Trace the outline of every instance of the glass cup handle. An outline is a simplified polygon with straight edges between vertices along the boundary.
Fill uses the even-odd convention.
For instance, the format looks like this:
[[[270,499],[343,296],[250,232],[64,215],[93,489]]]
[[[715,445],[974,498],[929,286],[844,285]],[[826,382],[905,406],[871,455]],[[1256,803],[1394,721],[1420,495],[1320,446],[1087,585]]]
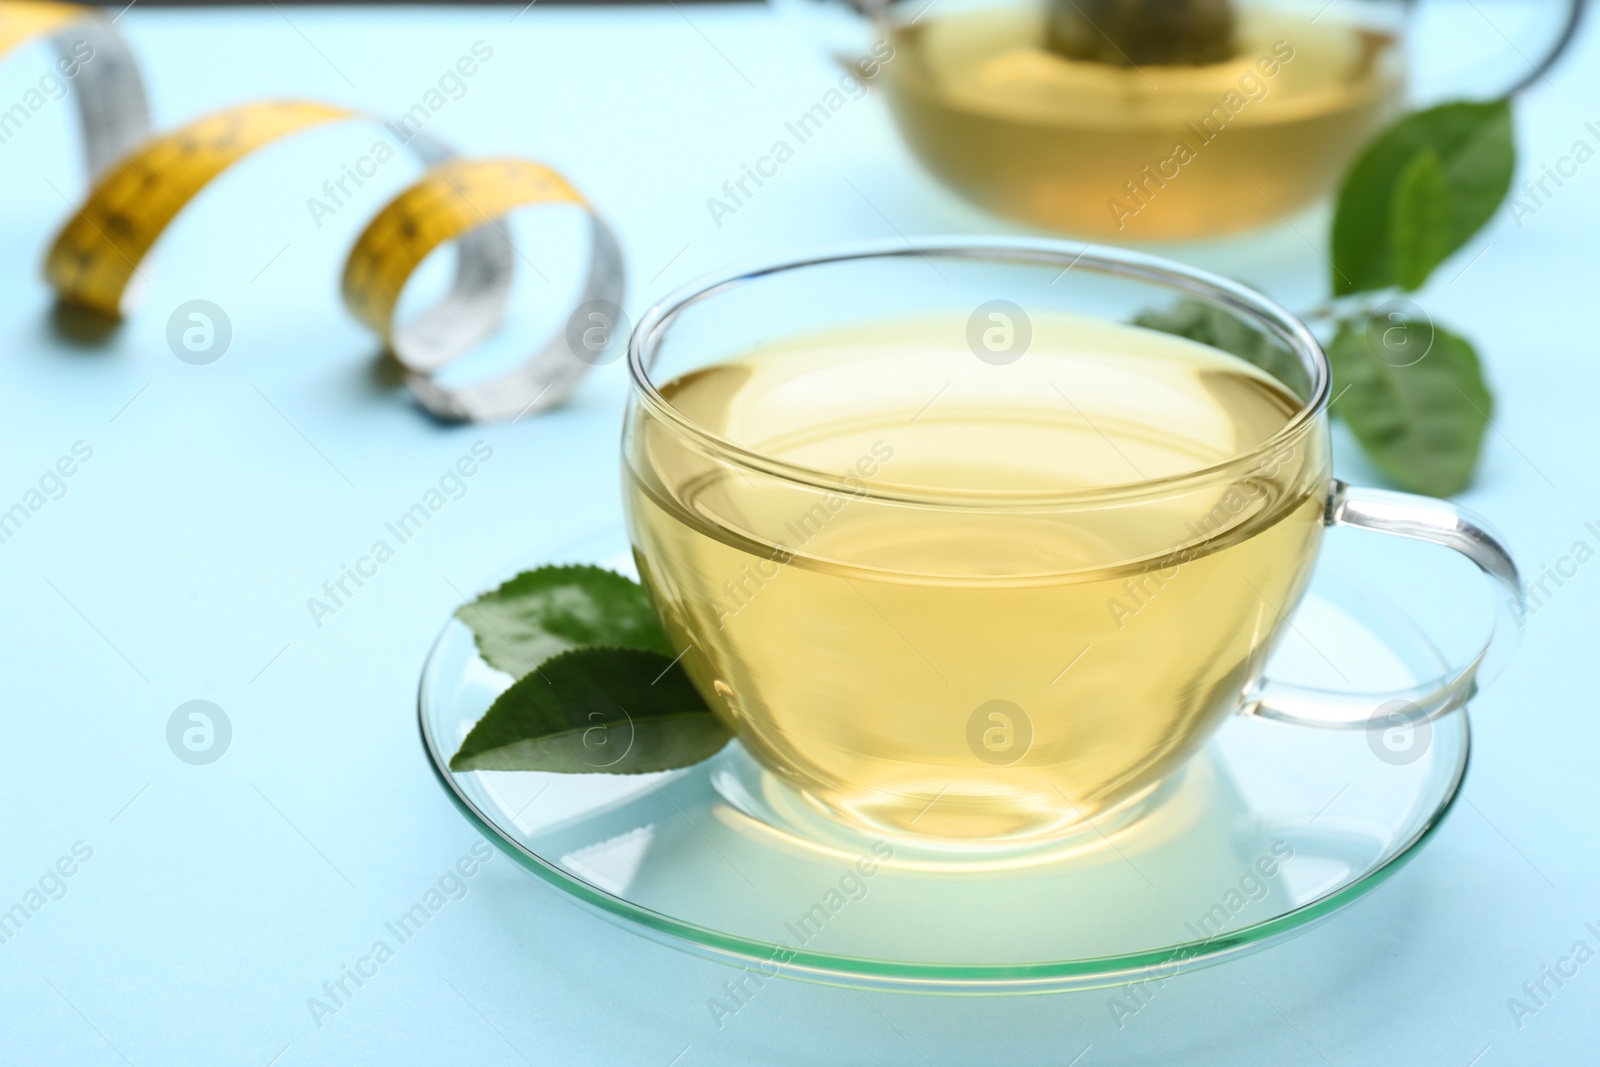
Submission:
[[[1524,593],[1515,563],[1501,540],[1475,514],[1442,500],[1409,494],[1354,487],[1333,479],[1325,510],[1324,524],[1370,530],[1445,546],[1459,552],[1477,566],[1495,585],[1497,609],[1493,628],[1482,649],[1464,665],[1451,668],[1446,674],[1406,689],[1383,692],[1351,693],[1314,689],[1263,679],[1248,696],[1241,712],[1287,723],[1339,729],[1366,729],[1380,720],[1390,723],[1398,705],[1406,706],[1398,714],[1412,725],[1444,716],[1467,703],[1505,665],[1520,635],[1520,621],[1525,615]]]

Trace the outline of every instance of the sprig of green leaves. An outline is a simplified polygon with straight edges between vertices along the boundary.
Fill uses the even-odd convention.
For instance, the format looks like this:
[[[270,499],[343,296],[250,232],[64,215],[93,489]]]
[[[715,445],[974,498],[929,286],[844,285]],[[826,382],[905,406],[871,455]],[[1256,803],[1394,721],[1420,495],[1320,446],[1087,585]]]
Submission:
[[[1332,234],[1332,286],[1335,297],[1422,288],[1438,267],[1458,251],[1488,222],[1508,194],[1516,162],[1511,103],[1505,99],[1491,102],[1452,102],[1406,115],[1383,132],[1357,159],[1340,188]],[[1432,321],[1382,305],[1341,316],[1329,349],[1336,410],[1377,467],[1400,487],[1437,496],[1452,495],[1469,485],[1492,408],[1492,399],[1472,343]]]
[[[1418,322],[1396,314],[1393,320],[1364,316],[1344,321],[1327,349],[1338,391],[1333,409],[1347,424],[1377,468],[1398,485],[1446,496],[1469,483],[1492,408],[1492,397],[1483,381],[1474,348],[1464,339],[1429,322]]]
[[[1308,379],[1299,359],[1292,350],[1276,337],[1256,328],[1236,315],[1215,306],[1195,300],[1182,300],[1167,310],[1144,310],[1134,318],[1135,325],[1177,335],[1238,356],[1292,388],[1305,384]]]
[[[1351,167],[1340,189],[1332,231],[1331,289],[1338,302],[1332,316],[1337,332],[1326,347],[1333,372],[1333,412],[1342,418],[1373,463],[1400,488],[1436,496],[1452,495],[1469,485],[1494,404],[1472,343],[1434,322],[1413,301],[1393,299],[1394,290],[1416,291],[1487,223],[1508,193],[1516,162],[1510,101],[1485,102],[1452,102],[1404,116],[1373,141]],[[1290,354],[1271,339],[1243,328],[1234,316],[1206,304],[1186,300],[1171,309],[1140,314],[1135,323],[1188,337],[1243,357],[1293,387]]]
[[[1398,120],[1369,145],[1348,172],[1339,192],[1332,234],[1332,286],[1335,297],[1395,287],[1415,292],[1444,260],[1461,248],[1492,216],[1509,191],[1516,160],[1509,100],[1486,103],[1453,102],[1410,114]]]
[[[450,762],[451,770],[532,770],[562,773],[638,774],[687,766],[716,754],[733,736],[707,706],[677,660],[643,589],[624,576],[593,566],[546,566],[523,573],[457,610],[456,616],[472,630],[481,656],[492,666],[519,677],[492,705],[470,732]]]
[[[672,649],[641,585],[619,574],[591,565],[546,566],[522,573],[456,610],[455,615],[473,631],[480,654],[491,666],[519,678],[531,672],[544,660],[573,649],[600,646],[641,649],[672,657]]]

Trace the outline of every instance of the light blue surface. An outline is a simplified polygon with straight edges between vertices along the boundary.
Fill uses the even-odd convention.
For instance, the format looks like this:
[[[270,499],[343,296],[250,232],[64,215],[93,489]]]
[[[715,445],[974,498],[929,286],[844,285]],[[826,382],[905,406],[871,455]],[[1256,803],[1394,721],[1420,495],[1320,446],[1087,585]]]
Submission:
[[[1172,981],[1119,1030],[1104,992],[1021,999],[900,997],[780,982],[718,1028],[706,1006],[732,972],[654,945],[582,912],[498,855],[335,1014],[316,1022],[306,1005],[478,841],[436,784],[419,748],[412,703],[423,653],[458,599],[510,560],[616,520],[621,365],[599,368],[563,409],[510,426],[441,428],[372,373],[375,343],[336,302],[342,256],[371,213],[415,172],[401,160],[317,230],[303,201],[373,139],[356,125],[318,132],[247,162],[192,205],[159,248],[145,305],[103,349],[77,349],[54,335],[38,263],[64,213],[84,188],[68,101],[42,111],[0,153],[0,507],[11,505],[80,440],[94,455],[0,552],[4,685],[0,909],[11,905],[80,840],[94,854],[0,951],[0,1061],[10,1064],[613,1063],[619,1064],[848,1063],[1256,1063],[1535,1064],[1592,1060],[1600,963],[1588,964],[1518,1029],[1506,1002],[1600,923],[1599,786],[1592,672],[1600,564],[1585,566],[1529,622],[1520,658],[1474,711],[1478,744],[1465,798],[1431,847],[1387,886],[1307,936],[1253,958]],[[617,226],[630,265],[630,312],[690,277],[743,258],[846,237],[1011,229],[957,202],[914,167],[876,97],[851,103],[748,204],[717,227],[704,203],[833,82],[829,69],[763,8],[667,9],[511,10],[128,12],[120,21],[145,63],[158,127],[252,97],[310,96],[392,113],[406,108],[479,38],[496,54],[434,128],[471,154],[525,154],[558,166]],[[1420,297],[1429,311],[1478,340],[1500,402],[1478,482],[1462,499],[1500,524],[1531,573],[1600,535],[1592,427],[1600,381],[1592,334],[1600,162],[1590,162],[1521,227],[1504,213]],[[1519,106],[1522,171],[1553,165],[1580,139],[1600,148],[1594,24],[1567,65]],[[1325,217],[1316,214],[1237,243],[1183,247],[1173,254],[1244,277],[1296,307],[1318,295]],[[495,450],[460,500],[453,501],[319,629],[305,603],[480,439]],[[233,349],[211,367],[179,363],[163,339],[170,310],[194,297],[216,301],[233,320]],[[192,698],[223,706],[235,733],[221,762],[189,767],[167,749],[167,718]],[[50,58],[37,48],[10,55],[0,72],[0,105],[18,99]],[[572,274],[555,244],[523,249],[558,291]],[[1341,474],[1371,479],[1346,450]]]

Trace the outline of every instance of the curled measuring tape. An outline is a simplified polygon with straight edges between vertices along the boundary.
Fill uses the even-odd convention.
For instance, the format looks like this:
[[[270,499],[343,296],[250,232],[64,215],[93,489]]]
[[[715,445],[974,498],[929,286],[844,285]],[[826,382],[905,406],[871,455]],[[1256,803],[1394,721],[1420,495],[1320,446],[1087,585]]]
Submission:
[[[138,64],[125,40],[102,15],[80,6],[31,0],[16,0],[0,3],[0,56],[35,38],[48,36],[59,58],[47,78],[74,83],[89,173],[96,175],[146,137],[150,127],[148,108]],[[16,131],[0,120],[0,137],[8,138]],[[32,111],[39,109],[24,100],[6,113],[7,117],[19,107]]]
[[[347,308],[380,335],[404,369],[411,392],[426,409],[444,419],[482,421],[513,418],[560,403],[599,355],[590,347],[573,348],[569,331],[560,331],[519,366],[486,381],[446,385],[437,373],[498,329],[511,291],[515,253],[500,223],[512,211],[545,202],[579,207],[589,219],[591,259],[573,310],[618,307],[625,285],[621,254],[613,233],[594,208],[555,171],[529,160],[461,160],[443,143],[418,131],[402,142],[429,169],[383,208],[361,235],[347,258],[342,287]],[[334,121],[378,120],[346,108],[307,101],[275,101],[237,105],[150,139],[142,86],[134,60],[112,25],[71,5],[0,0],[0,53],[29,38],[51,33],[64,57],[85,41],[95,58],[76,73],[93,184],[85,204],[66,222],[47,255],[44,274],[62,302],[110,318],[120,317],[136,288],[140,263],[180,210],[226,168],[280,138]],[[452,287],[436,304],[405,324],[394,319],[405,284],[431,250],[453,241],[458,251]],[[99,68],[101,81],[80,80],[93,64],[108,56],[122,59]]]
[[[341,289],[348,308],[381,335],[406,369],[413,394],[430,411],[447,418],[481,421],[515,418],[527,410],[548,406],[567,394],[600,353],[573,344],[571,329],[558,332],[529,360],[501,376],[460,388],[447,388],[429,374],[472,347],[494,327],[509,283],[509,257],[504,275],[469,274],[464,253],[459,257],[456,286],[432,309],[404,327],[394,327],[394,310],[404,283],[429,252],[446,241],[499,233],[492,225],[515,209],[540,203],[569,203],[585,208],[589,217],[591,260],[575,309],[608,308],[607,332],[614,326],[625,282],[621,254],[611,230],[579,194],[555,171],[524,159],[456,160],[435,167],[381,210],[358,239],[347,260]]]

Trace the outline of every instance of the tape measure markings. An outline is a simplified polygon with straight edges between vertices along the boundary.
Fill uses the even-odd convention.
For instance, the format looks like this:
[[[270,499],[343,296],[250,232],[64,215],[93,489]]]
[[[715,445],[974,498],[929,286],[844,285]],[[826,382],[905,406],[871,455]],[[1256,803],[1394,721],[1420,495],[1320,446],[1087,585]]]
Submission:
[[[358,239],[347,261],[342,287],[347,307],[389,342],[390,349],[408,370],[407,383],[421,404],[440,418],[478,421],[514,419],[562,400],[591,364],[568,347],[565,331],[560,331],[522,364],[494,378],[460,387],[446,386],[431,374],[477,343],[491,326],[481,313],[497,280],[481,278],[482,291],[473,291],[471,274],[459,271],[457,288],[411,323],[395,324],[394,313],[405,284],[418,265],[436,248],[450,240],[483,242],[509,257],[513,245],[496,224],[513,210],[541,204],[568,204],[583,209],[589,222],[591,258],[577,308],[621,300],[624,282],[620,252],[613,233],[587,201],[554,170],[530,161],[504,158],[454,161],[435,166],[381,210]]]
[[[355,116],[350,110],[311,102],[287,101],[243,105],[203,117],[173,132],[155,138],[111,167],[94,185],[84,206],[63,228],[46,260],[46,276],[63,300],[111,317],[118,315],[123,294],[137,266],[180,210],[224,170],[254,151],[301,129]],[[113,258],[100,253],[107,244],[120,255]]]
[[[76,96],[89,172],[97,175],[147,136],[150,126],[147,101],[136,58],[114,26],[96,11],[70,4],[18,0],[0,3],[0,55],[48,33],[54,45],[63,77],[77,85]],[[90,49],[88,57],[83,56],[82,45]]]
[[[389,342],[393,337],[393,316],[404,282],[436,247],[477,227],[490,226],[516,208],[543,202],[567,202],[588,209],[587,201],[556,173],[539,165],[517,160],[457,160],[433,167],[422,179],[395,198],[375,217],[357,241],[347,261],[342,289],[350,311]]]
[[[342,275],[341,294],[350,312],[378,333],[406,369],[411,392],[429,411],[447,419],[508,419],[558,403],[595,360],[570,350],[564,333],[553,337],[522,365],[491,380],[460,388],[442,386],[432,375],[498,328],[511,292],[514,246],[500,224],[511,211],[538,204],[571,204],[585,211],[590,225],[591,256],[577,309],[620,302],[624,284],[623,264],[615,236],[589,203],[557,172],[533,161],[510,158],[461,160],[437,138],[420,131],[402,141],[429,169],[375,215],[351,250]],[[110,22],[88,9],[40,0],[0,0],[0,53],[51,32],[64,58],[74,46],[90,41],[98,67],[84,61],[77,74],[79,108],[92,182],[88,198],[62,228],[47,254],[44,274],[62,301],[118,318],[131,280],[160,236],[182,209],[224,170],[261,148],[298,131],[335,121],[372,118],[357,111],[311,101],[271,101],[232,106],[150,140],[146,98],[136,59]],[[455,278],[447,294],[409,323],[395,324],[395,311],[407,281],[430,252],[452,241],[458,250]]]

